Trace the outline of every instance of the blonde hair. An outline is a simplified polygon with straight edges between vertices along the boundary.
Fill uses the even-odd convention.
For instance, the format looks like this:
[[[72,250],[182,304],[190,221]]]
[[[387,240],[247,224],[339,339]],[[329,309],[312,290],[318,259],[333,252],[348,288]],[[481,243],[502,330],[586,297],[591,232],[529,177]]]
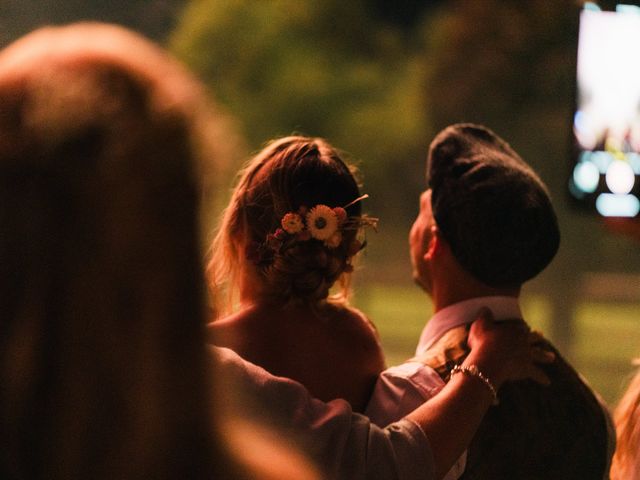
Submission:
[[[638,370],[614,412],[614,420],[616,427],[617,447],[612,461],[611,480],[640,480],[640,370]],[[640,359],[635,359],[634,364],[640,364]]]
[[[210,261],[207,269],[211,286],[216,298],[223,299],[218,309],[221,314],[230,312],[241,287],[242,278],[248,268],[255,270],[264,297],[284,304],[297,301],[311,305],[328,298],[330,288],[338,281],[341,290],[331,300],[346,301],[349,294],[350,274],[354,253],[350,246],[358,234],[358,229],[344,232],[341,243],[332,249],[315,239],[295,243],[284,251],[275,252],[266,262],[252,262],[246,257],[252,245],[263,245],[267,237],[278,229],[285,214],[320,205],[331,207],[344,207],[360,196],[358,184],[354,175],[355,169],[347,165],[336,150],[323,139],[298,136],[289,136],[271,142],[239,172],[238,180],[211,247]],[[361,204],[357,202],[345,208],[348,217],[361,217]]]

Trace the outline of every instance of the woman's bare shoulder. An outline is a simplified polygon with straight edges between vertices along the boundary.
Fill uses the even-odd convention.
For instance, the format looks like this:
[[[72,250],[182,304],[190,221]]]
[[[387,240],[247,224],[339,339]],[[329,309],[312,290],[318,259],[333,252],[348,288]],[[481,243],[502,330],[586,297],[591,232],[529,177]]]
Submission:
[[[337,304],[333,304],[331,308],[333,309],[333,326],[337,328],[348,330],[350,333],[355,334],[359,333],[366,336],[372,336],[377,339],[378,337],[378,332],[374,324],[365,313],[351,306]]]
[[[260,322],[257,322],[255,313],[251,308],[246,308],[225,316],[219,317],[211,320],[207,325],[207,336],[210,343],[231,348],[238,347],[239,344],[243,343],[242,339],[246,339],[252,337],[254,333],[260,329]]]
[[[380,367],[384,365],[384,357],[378,332],[372,321],[361,311],[349,306],[337,306],[336,314],[332,323],[332,327],[339,336],[343,338],[350,351],[361,356],[361,360],[366,362],[371,365],[376,365]]]

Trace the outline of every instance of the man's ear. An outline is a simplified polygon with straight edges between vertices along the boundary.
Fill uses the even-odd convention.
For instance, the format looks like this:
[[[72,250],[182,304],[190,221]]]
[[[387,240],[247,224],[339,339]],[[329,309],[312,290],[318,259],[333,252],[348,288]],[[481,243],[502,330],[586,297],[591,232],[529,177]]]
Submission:
[[[432,261],[434,257],[441,249],[443,240],[437,226],[433,225],[431,228],[431,233],[429,242],[427,250],[424,255],[424,260]]]

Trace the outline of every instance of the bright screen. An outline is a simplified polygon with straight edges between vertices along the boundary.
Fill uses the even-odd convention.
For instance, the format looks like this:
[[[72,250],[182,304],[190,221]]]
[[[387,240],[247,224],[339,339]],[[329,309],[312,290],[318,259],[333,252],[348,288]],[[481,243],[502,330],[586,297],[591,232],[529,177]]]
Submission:
[[[573,167],[569,182],[569,190],[575,198],[593,206],[601,215],[634,217],[640,214],[640,95],[640,8],[620,6],[616,12],[586,9],[581,12],[577,64],[577,105],[573,125],[574,138],[576,147]]]

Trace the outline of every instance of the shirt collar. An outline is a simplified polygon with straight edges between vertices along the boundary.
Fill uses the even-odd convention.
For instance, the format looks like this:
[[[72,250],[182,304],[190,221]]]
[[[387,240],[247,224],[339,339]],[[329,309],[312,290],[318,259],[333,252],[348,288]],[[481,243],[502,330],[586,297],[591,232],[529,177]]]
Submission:
[[[495,320],[502,320],[516,318],[522,318],[520,306],[517,298],[505,296],[489,296],[485,297],[478,297],[456,303],[448,306],[440,310],[433,315],[423,330],[416,350],[416,354],[422,353],[427,349],[447,331],[456,327],[472,323],[476,318],[476,314],[481,307],[488,307],[492,312]]]

